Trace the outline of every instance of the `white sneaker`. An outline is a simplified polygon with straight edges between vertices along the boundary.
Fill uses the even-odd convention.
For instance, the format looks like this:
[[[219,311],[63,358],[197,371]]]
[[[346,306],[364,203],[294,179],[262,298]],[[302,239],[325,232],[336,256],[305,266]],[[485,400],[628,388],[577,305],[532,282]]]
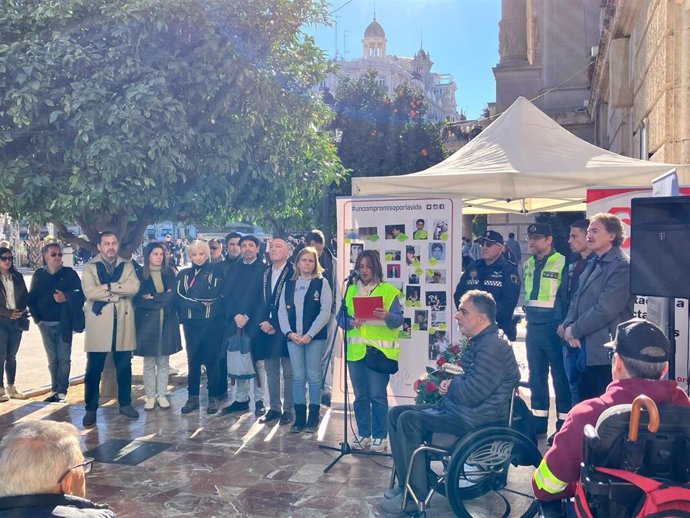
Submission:
[[[146,397],[144,408],[146,411],[150,411],[154,410],[156,402],[156,398],[154,397]]]
[[[10,399],[8,395],[7,395],[4,387],[0,387],[0,402],[8,402]]]
[[[363,449],[367,448],[371,443],[372,440],[371,437],[357,436],[355,438],[354,446]]]
[[[375,452],[384,452],[387,448],[387,439],[385,438],[374,438],[372,442],[370,447],[370,451]]]
[[[14,399],[27,399],[27,396],[22,393],[17,389],[15,385],[8,385],[6,389],[6,392],[8,396]]]
[[[66,394],[60,393],[58,393],[57,396],[57,401],[61,403],[67,403],[67,398]]]
[[[160,407],[160,408],[165,409],[169,409],[171,405],[169,401],[166,396],[159,396],[157,400]]]

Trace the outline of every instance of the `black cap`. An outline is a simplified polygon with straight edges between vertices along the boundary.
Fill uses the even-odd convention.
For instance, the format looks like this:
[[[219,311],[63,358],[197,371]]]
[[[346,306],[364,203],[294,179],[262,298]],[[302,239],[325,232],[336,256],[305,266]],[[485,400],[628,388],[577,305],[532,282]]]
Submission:
[[[667,361],[670,353],[670,342],[661,330],[654,324],[644,319],[634,318],[618,325],[615,339],[611,342],[605,344],[605,347],[612,349],[624,357],[651,363],[659,363]],[[641,351],[649,347],[654,347],[663,350],[665,354],[662,356],[645,354]]]
[[[504,244],[504,240],[502,235],[495,231],[491,230],[487,230],[484,234],[477,238],[475,241],[481,244],[481,242],[486,241],[492,243]]]
[[[542,236],[547,237],[553,235],[551,225],[547,223],[534,223],[529,225],[527,231],[529,236]]]

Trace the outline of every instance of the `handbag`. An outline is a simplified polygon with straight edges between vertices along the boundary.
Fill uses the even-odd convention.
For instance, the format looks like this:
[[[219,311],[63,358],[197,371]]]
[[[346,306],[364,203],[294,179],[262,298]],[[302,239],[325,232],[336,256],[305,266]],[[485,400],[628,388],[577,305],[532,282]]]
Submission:
[[[398,370],[398,361],[389,359],[380,349],[367,345],[366,348],[365,358],[364,358],[366,367],[376,372],[387,374],[395,374]]]
[[[243,330],[239,330],[236,334],[228,338],[227,345],[227,366],[228,376],[233,379],[252,379],[255,375],[255,371],[250,350],[250,338],[245,334]]]

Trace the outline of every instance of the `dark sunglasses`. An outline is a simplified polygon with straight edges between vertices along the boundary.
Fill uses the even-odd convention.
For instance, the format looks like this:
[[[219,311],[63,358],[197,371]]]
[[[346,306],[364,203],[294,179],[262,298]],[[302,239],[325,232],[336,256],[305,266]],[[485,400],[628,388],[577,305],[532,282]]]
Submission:
[[[62,253],[52,252],[48,255],[50,255],[50,257],[62,257],[63,255]]]
[[[219,250],[220,248],[221,247],[214,246],[216,247],[212,246],[209,248],[212,250]]]
[[[13,260],[13,256],[0,256],[0,260],[5,261],[11,261]]]

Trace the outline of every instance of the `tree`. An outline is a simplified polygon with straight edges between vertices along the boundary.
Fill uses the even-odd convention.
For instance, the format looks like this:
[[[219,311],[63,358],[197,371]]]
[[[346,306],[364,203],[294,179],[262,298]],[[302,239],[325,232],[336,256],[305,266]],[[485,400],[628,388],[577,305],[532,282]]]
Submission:
[[[441,161],[446,155],[442,142],[442,123],[434,123],[424,120],[427,106],[422,92],[406,82],[398,86],[392,98],[388,97],[374,70],[355,80],[346,78],[341,81],[336,94],[336,117],[332,126],[343,134],[338,147],[338,154],[344,166],[351,170],[351,177],[370,176],[387,176],[410,173],[425,169]],[[351,187],[347,181],[339,189],[340,194],[349,194]]]
[[[344,173],[328,136],[316,129],[329,122],[329,111],[312,90],[329,69],[322,52],[299,29],[305,25],[326,20],[324,0],[89,0],[33,1],[0,0],[0,165],[4,175],[0,188],[0,210],[31,215],[34,219],[54,222],[64,240],[91,248],[100,230],[116,230],[126,251],[139,245],[146,225],[161,219],[188,221],[203,217],[251,214],[274,220],[308,218],[322,185],[338,181]],[[90,243],[69,234],[64,222],[79,223]]]

